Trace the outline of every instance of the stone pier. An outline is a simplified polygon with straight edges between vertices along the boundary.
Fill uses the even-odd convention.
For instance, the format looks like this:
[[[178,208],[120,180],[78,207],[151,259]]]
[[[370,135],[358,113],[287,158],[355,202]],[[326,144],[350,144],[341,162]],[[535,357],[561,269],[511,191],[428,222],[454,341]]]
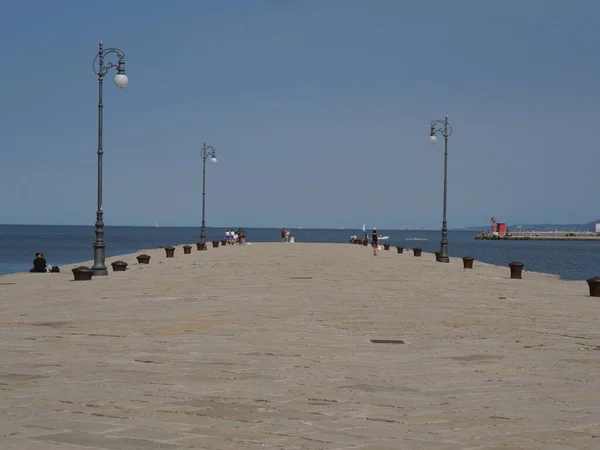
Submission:
[[[464,270],[460,258],[441,265],[431,253],[419,258],[384,250],[375,258],[370,248],[348,244],[287,244],[275,243],[214,248],[185,255],[180,246],[168,260],[163,249],[142,251],[151,256],[150,265],[140,265],[133,254],[108,259],[128,262],[127,270],[86,281],[74,281],[70,269],[81,263],[61,267],[61,274],[17,274],[0,277],[0,449],[26,450],[294,449],[379,450],[567,450],[600,448],[600,329],[598,299],[589,297],[586,282],[563,281],[554,276],[525,272],[522,280],[510,280],[509,269],[475,262],[473,270]]]

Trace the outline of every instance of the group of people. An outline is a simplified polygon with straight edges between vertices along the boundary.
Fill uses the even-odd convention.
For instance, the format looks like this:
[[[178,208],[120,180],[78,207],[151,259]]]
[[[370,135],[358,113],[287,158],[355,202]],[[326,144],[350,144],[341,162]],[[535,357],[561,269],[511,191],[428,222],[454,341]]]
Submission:
[[[373,229],[371,239],[371,245],[373,250],[374,256],[377,256],[377,253],[379,245],[379,237],[376,229]],[[366,231],[365,231],[362,239],[361,242],[364,246],[368,244],[368,235]],[[359,240],[359,239],[356,235],[352,235],[351,240],[353,243]]]
[[[49,265],[44,257],[44,253],[39,252],[35,254],[35,258],[33,261],[33,266],[30,272],[35,273],[59,273],[59,266],[53,266]]]
[[[246,242],[246,235],[247,237],[246,231],[242,228],[240,228],[236,231],[232,229],[227,229],[225,233],[225,237],[228,245],[238,244],[243,246]]]
[[[290,234],[291,236],[290,230],[283,228],[281,230],[281,242],[284,243],[289,243],[290,241]]]

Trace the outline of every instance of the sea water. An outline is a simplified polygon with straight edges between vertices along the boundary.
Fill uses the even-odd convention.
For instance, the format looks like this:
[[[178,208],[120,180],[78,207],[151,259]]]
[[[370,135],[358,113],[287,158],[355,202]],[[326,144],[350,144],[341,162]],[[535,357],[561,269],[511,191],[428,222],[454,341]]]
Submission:
[[[449,255],[453,257],[472,256],[477,260],[498,265],[507,266],[509,262],[517,260],[525,264],[525,270],[556,274],[568,280],[583,280],[600,274],[600,242],[590,241],[490,241],[473,239],[478,232],[470,231],[449,231]],[[93,259],[94,226],[0,225],[0,274],[29,271],[36,252],[43,252],[50,265],[65,265]],[[104,229],[107,257],[136,252],[142,249],[156,248],[180,244],[192,244],[199,241],[200,227],[128,227],[108,226]],[[386,243],[408,247],[421,247],[424,252],[433,252],[440,249],[440,231],[401,231],[380,229],[378,234],[390,237]],[[362,237],[362,229],[292,229],[295,242],[348,243],[352,233]],[[248,242],[280,242],[280,229],[271,228],[246,228]],[[207,228],[207,240],[224,239],[225,228]],[[427,240],[406,240],[415,237]]]

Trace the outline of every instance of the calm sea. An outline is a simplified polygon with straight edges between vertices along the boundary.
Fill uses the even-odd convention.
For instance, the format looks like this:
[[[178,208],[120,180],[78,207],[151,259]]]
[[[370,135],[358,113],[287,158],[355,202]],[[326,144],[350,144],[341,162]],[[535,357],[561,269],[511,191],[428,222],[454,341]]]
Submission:
[[[544,241],[474,241],[475,231],[450,231],[449,236],[449,252],[451,257],[474,256],[477,260],[505,266],[511,261],[518,260],[525,264],[525,270],[556,274],[565,279],[583,280],[600,274],[600,242]],[[0,225],[0,274],[28,271],[36,252],[43,252],[50,265],[64,265],[93,259],[94,226],[72,226]],[[142,249],[197,242],[199,238],[199,228],[175,227],[109,227],[105,228],[105,239],[107,246],[107,256],[132,253]],[[414,231],[378,230],[381,234],[390,236],[389,244],[410,247],[419,245],[426,252],[433,252],[439,249],[440,231]],[[295,242],[324,242],[347,243],[351,234],[361,234],[360,230],[318,229],[294,229]],[[275,242],[280,240],[280,229],[247,228],[248,242]],[[208,241],[224,237],[225,228],[207,228]],[[413,237],[428,239],[420,241],[406,240]]]

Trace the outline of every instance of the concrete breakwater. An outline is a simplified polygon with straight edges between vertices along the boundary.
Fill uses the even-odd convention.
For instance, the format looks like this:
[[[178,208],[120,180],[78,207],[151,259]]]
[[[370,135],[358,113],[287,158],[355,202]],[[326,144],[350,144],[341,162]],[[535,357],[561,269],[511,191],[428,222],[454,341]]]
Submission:
[[[593,232],[575,232],[562,231],[558,232],[512,232],[500,235],[489,232],[482,232],[475,236],[475,239],[480,240],[563,240],[586,241],[600,241],[600,234]]]
[[[382,250],[376,258],[369,247],[346,244],[269,244],[221,247],[187,254],[178,245],[169,259],[163,249],[145,250],[150,264],[138,264],[135,254],[108,258],[128,263],[127,270],[86,281],[73,281],[72,265],[61,267],[61,274],[14,274],[0,277],[1,336],[0,403],[2,448],[48,450],[94,448],[128,450],[230,449],[443,450],[597,448],[600,432],[598,299],[590,297],[585,282],[564,281],[555,276],[525,272],[522,280],[509,279],[509,269],[477,262],[467,271],[458,257],[447,264],[436,263],[434,254]]]

